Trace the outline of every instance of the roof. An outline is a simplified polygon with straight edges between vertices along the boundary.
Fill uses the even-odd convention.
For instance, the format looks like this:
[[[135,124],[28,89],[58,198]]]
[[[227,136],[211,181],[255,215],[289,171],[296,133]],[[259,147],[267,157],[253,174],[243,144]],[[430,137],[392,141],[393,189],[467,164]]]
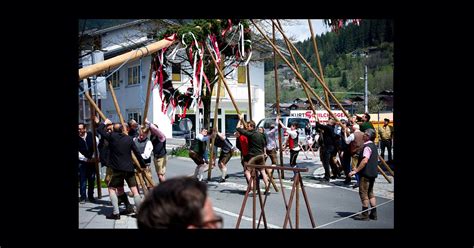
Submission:
[[[305,104],[295,104],[293,105],[297,106],[298,109],[306,109],[307,107],[307,105]]]
[[[280,108],[289,108],[293,106],[296,107],[298,107],[298,105],[291,103],[280,103]],[[270,106],[273,108],[277,107],[276,106],[276,103]]]
[[[393,94],[393,90],[385,90],[381,92],[380,91],[379,95],[389,95],[393,96],[394,92]]]
[[[84,31],[83,35],[95,36],[107,33],[116,30],[140,24],[152,21],[152,19],[139,19],[137,20],[109,27],[102,29],[98,29],[96,28]],[[174,25],[178,25],[177,23],[171,20],[167,19],[161,19],[160,21],[164,22],[165,24]]]
[[[360,96],[357,96],[351,99],[354,101],[364,101],[364,98]]]

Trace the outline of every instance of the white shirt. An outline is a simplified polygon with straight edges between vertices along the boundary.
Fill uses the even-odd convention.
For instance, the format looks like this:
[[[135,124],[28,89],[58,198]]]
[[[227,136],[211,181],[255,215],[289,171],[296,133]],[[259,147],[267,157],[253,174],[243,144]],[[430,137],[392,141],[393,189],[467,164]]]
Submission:
[[[144,151],[141,155],[143,159],[147,159],[150,158],[153,150],[153,146],[152,142],[148,139],[146,143]],[[138,137],[136,137],[135,136],[134,141],[138,140]]]
[[[78,157],[80,161],[88,162],[86,161],[88,160],[83,154],[82,155],[79,151],[78,154],[79,152]],[[85,141],[86,141],[87,133],[87,131],[84,136],[85,137],[78,136],[80,137]],[[96,146],[98,145],[99,141],[99,139],[96,135]],[[98,150],[97,146],[96,149],[98,152]]]
[[[209,135],[207,136],[205,136],[200,133],[199,132],[196,136],[196,140],[197,139],[201,141],[206,142],[209,140]]]
[[[346,139],[346,141],[345,139],[346,144],[351,144],[349,143],[355,140],[355,136],[354,133],[351,133]],[[360,130],[356,130],[355,132],[361,132]]]

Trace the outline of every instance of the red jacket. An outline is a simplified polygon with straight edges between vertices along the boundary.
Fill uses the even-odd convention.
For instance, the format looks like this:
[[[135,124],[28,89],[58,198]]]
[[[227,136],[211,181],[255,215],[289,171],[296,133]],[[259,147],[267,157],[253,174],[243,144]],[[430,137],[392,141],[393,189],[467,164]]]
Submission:
[[[240,145],[239,149],[240,149],[243,156],[246,156],[248,153],[248,138],[246,136],[242,135],[240,135],[239,138]]]

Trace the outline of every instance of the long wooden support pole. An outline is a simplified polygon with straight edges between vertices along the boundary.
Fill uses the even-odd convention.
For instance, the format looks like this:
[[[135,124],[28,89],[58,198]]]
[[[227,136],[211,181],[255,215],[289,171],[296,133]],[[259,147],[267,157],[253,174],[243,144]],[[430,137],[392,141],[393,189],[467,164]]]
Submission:
[[[160,49],[168,47],[174,43],[174,41],[164,39],[157,42],[151,44],[145,47],[135,50],[129,52],[103,61],[99,63],[95,64],[79,69],[79,80],[102,73],[102,72],[118,66],[126,61],[131,62],[143,57],[147,56],[160,50]]]
[[[214,150],[215,140],[217,137],[217,133],[219,132],[218,127],[218,116],[219,102],[220,96],[221,84],[222,80],[218,80],[216,100],[215,107],[214,116],[213,129],[213,137],[211,140],[210,151],[209,164],[208,175],[208,179],[206,180],[210,181],[211,177],[211,173],[213,168],[215,159],[214,158]],[[220,66],[223,66],[224,59],[222,56]],[[214,134],[215,130],[216,134]]]
[[[248,63],[246,67],[247,81],[248,94],[249,112],[249,121],[252,120],[253,120],[252,113],[252,108],[251,93],[250,76],[250,67]]]
[[[100,177],[99,160],[98,162],[99,155],[97,149],[96,138],[95,140],[96,134],[96,129],[95,120],[94,122],[95,116],[94,108],[90,103],[90,112],[91,126],[93,137],[92,141],[93,143],[93,152],[95,160],[94,161],[94,165],[96,173],[96,179],[97,189],[98,199],[101,199],[102,197],[101,184]],[[89,85],[90,84],[90,80],[88,80]],[[89,92],[91,91],[89,87]],[[87,86],[90,87],[90,85]]]
[[[312,40],[313,44],[313,47],[315,51],[316,56],[319,69],[321,77],[325,83],[322,67],[321,65],[319,53],[316,41],[312,26],[311,21],[311,19],[308,19],[308,22],[310,30]],[[324,93],[325,93],[326,103],[328,106],[330,105],[329,100],[328,91],[325,90]]]
[[[241,115],[241,113],[234,99],[230,89],[227,84],[225,80],[225,77],[222,71],[219,67],[218,63],[217,63],[215,58],[214,58],[213,54],[210,50],[210,49],[207,44],[206,46],[206,50],[207,49],[214,64],[218,71],[218,75],[219,75],[227,91],[233,105],[236,111],[239,116]],[[247,127],[247,125],[246,121],[242,119],[242,124],[245,126],[243,127]]]
[[[277,63],[276,56],[276,52],[274,52],[273,55],[274,65],[275,85],[276,103],[277,115],[281,116],[280,107],[280,96],[278,78]],[[278,125],[278,138],[279,150],[280,166],[283,167],[283,153],[281,125]],[[284,171],[282,170],[278,173],[279,175],[280,183],[282,178],[284,179]],[[273,35],[273,41],[274,43],[276,39],[275,36],[275,27],[272,27]],[[282,191],[282,195],[286,205],[286,199],[285,194],[283,189]],[[280,174],[281,172],[281,176],[280,178]]]
[[[146,187],[143,179],[142,174],[143,169],[141,168],[137,159],[134,153],[132,153],[132,159],[137,171],[135,175],[136,175],[144,193],[148,193],[148,191],[147,187]],[[112,85],[111,81],[108,81],[109,90],[110,90],[113,101],[122,126],[125,126],[125,122],[121,113],[119,105]],[[128,131],[124,129],[123,128],[123,132],[128,135]],[[152,182],[148,181],[149,185],[154,186]]]
[[[275,45],[267,36],[261,29],[252,19],[251,21],[257,29],[267,41],[287,64],[290,68],[301,81],[301,82],[306,88],[310,90],[310,91],[317,99],[323,107],[336,121],[337,122],[339,122],[339,119],[333,114],[331,110],[321,99],[314,91],[305,80],[300,73],[298,73],[296,69],[292,66],[290,62],[286,59]]]
[[[142,122],[142,127],[146,126],[144,125],[145,121],[147,118],[149,106],[149,102],[151,91],[151,86],[153,67],[153,57],[151,60],[149,73],[148,78],[147,89],[145,105],[143,117]]]
[[[292,48],[291,50],[289,43],[291,43],[287,40],[285,40],[286,45],[288,50],[289,51],[294,65],[296,70],[300,73],[299,68],[293,53]],[[314,115],[315,117],[316,118],[317,118],[317,114],[311,98],[307,88],[305,87],[303,87],[305,93],[307,97]],[[278,19],[277,22],[281,29],[282,26]],[[329,106],[328,102],[327,105]]]
[[[313,74],[318,80],[323,87],[326,92],[333,98],[336,104],[341,109],[348,119],[352,118],[351,117],[350,114],[346,111],[340,103],[338,99],[334,96],[330,90],[324,82],[314,70],[311,66],[301,54],[295,46],[290,42],[290,44],[292,47],[296,52],[300,58],[310,70]],[[284,38],[285,40],[289,40],[282,30],[277,26],[277,27]],[[273,19],[272,22],[274,23]]]
[[[392,171],[391,169],[384,159],[379,155],[379,159],[381,162],[389,172],[393,177],[394,175],[393,169]]]

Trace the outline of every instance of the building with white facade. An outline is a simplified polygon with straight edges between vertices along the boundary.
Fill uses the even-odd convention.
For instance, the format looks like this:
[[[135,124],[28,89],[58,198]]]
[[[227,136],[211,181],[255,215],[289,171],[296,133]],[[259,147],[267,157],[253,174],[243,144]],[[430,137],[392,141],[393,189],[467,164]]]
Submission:
[[[152,37],[153,29],[164,28],[170,21],[164,20],[160,23],[153,22],[148,20],[140,20],[101,30],[95,30],[88,32],[86,36],[92,41],[93,47],[88,51],[83,51],[84,56],[79,61],[81,67],[89,65],[127,52],[155,41]],[[146,56],[141,59],[123,64],[119,69],[113,68],[103,76],[107,76],[116,69],[116,72],[109,76],[107,80],[111,80],[122,113],[126,122],[131,118],[141,123],[145,104],[149,72],[152,56]],[[257,122],[265,117],[264,66],[263,60],[258,60],[263,55],[267,56],[269,51],[260,50],[254,45],[252,60],[249,64],[249,70],[251,89],[252,118]],[[148,120],[158,125],[168,138],[177,137],[181,134],[179,127],[179,119],[176,112],[174,124],[171,124],[171,116],[163,113],[159,92],[159,86],[155,85],[151,93],[150,102],[147,116]],[[247,114],[249,105],[246,66],[228,66],[224,72],[228,73],[226,81],[241,113]],[[227,91],[222,85],[218,116],[219,131],[232,135],[238,120],[237,114]],[[110,91],[106,90],[103,94],[107,98],[98,100],[98,104],[104,114],[115,123],[119,121],[111,95]],[[189,83],[189,76],[169,66],[169,75],[172,75],[174,89]],[[186,117],[193,121],[193,128],[196,133],[203,124],[203,111],[201,107],[198,114],[192,109],[188,109]],[[79,97],[79,121],[90,122],[90,117],[88,103]],[[211,102],[211,124],[214,116],[216,85]],[[92,82],[96,81],[91,76]],[[91,50],[95,51],[90,55]],[[104,85],[99,86],[103,89]]]

